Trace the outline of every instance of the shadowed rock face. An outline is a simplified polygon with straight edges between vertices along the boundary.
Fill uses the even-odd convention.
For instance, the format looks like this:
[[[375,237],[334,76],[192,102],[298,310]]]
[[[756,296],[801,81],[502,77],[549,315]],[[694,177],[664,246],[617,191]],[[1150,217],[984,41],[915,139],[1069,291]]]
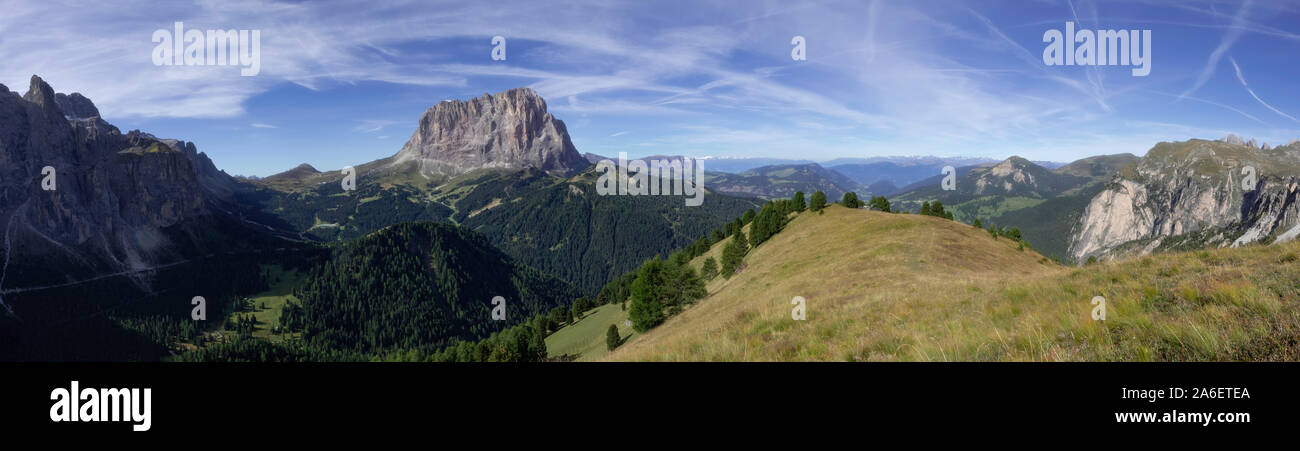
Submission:
[[[1300,216],[1300,206],[1296,201],[1300,180],[1297,169],[1300,158],[1300,146],[1282,146],[1267,150],[1241,143],[1193,140],[1179,143],[1160,143],[1130,171],[1122,172],[1105,189],[1093,198],[1084,211],[1070,243],[1070,256],[1080,261],[1094,255],[1104,257],[1113,249],[1136,240],[1152,240],[1135,251],[1140,254],[1159,248],[1162,238],[1221,227],[1223,232],[1206,238],[1204,244],[1216,246],[1241,245],[1273,236],[1282,240],[1293,238],[1284,234],[1289,229],[1295,227]],[[1256,168],[1258,176],[1257,189],[1249,191],[1242,187],[1243,169],[1246,165]]]
[[[95,118],[100,116],[99,111],[90,100],[79,93],[75,93],[68,95],[60,93],[55,93],[55,102],[63,113],[70,118],[79,119]]]
[[[28,92],[19,99],[0,84],[0,230],[4,231],[5,276],[22,275],[22,268],[36,260],[76,262],[64,271],[69,276],[144,268],[176,258],[160,230],[189,219],[211,214],[215,203],[229,195],[233,180],[215,168],[207,156],[197,152],[192,143],[159,139],[136,130],[125,134],[101,119],[93,103],[79,94],[59,95],[39,77],[33,76]],[[42,190],[43,167],[53,167],[56,190]],[[3,280],[5,288],[20,286],[26,281],[11,277]]]
[[[444,101],[427,110],[422,116],[412,137],[393,158],[392,165],[415,162],[421,174],[427,177],[452,176],[482,168],[522,169],[530,167],[541,169],[551,174],[568,176],[587,168],[591,164],[577,152],[568,135],[564,123],[548,113],[545,101],[529,88],[518,88],[465,101]]]

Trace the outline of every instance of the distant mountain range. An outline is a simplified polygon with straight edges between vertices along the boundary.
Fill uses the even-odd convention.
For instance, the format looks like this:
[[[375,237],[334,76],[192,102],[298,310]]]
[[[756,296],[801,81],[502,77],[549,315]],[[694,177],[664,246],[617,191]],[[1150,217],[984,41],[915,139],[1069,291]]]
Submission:
[[[766,199],[791,196],[795,191],[804,191],[807,195],[821,189],[831,198],[838,199],[845,192],[852,191],[862,195],[890,195],[898,191],[898,187],[910,185],[939,174],[943,167],[995,163],[996,160],[976,158],[957,158],[896,156],[898,157],[842,158],[820,163],[805,160],[786,160],[766,158],[716,157],[700,158],[709,176],[709,184],[721,193]],[[636,158],[644,160],[680,160],[688,157],[677,155],[654,155]],[[615,157],[589,153],[584,155],[589,162],[595,163],[607,159],[615,162]]]
[[[905,187],[941,174],[942,169],[947,166],[962,167],[995,163],[995,160],[959,158],[949,159],[930,157],[907,158],[903,157],[859,160],[857,159],[840,159],[825,163],[829,169],[844,174],[861,185],[885,187]],[[894,194],[893,190],[888,191],[881,189],[879,194],[885,195]]]
[[[862,191],[865,195],[866,189],[842,174],[825,168],[815,163],[764,166],[735,174],[712,173],[705,183],[711,189],[727,194],[757,197],[767,199],[793,197],[795,193],[801,191],[808,195],[819,190],[824,191],[830,199],[838,199],[847,191]]]
[[[798,159],[760,158],[730,157],[712,157],[704,160],[706,171],[729,173],[739,173],[766,166],[787,165],[802,165],[815,163],[814,161]]]

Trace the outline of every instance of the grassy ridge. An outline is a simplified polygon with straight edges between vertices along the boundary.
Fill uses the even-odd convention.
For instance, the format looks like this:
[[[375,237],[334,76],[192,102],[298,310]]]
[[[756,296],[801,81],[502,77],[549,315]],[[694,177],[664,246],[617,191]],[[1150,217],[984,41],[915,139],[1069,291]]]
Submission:
[[[635,338],[604,358],[608,360],[1044,360],[1297,360],[1300,335],[1300,243],[1150,256],[1134,260],[1076,268],[1058,266],[1030,250],[1019,251],[1013,243],[959,223],[926,216],[887,214],[832,206],[824,215],[801,214],[781,233],[746,256],[746,269],[729,280],[717,279],[708,284],[709,296],[654,330]],[[791,320],[791,300],[795,295],[807,299],[807,321]],[[1107,299],[1107,322],[1091,320],[1093,296]]]

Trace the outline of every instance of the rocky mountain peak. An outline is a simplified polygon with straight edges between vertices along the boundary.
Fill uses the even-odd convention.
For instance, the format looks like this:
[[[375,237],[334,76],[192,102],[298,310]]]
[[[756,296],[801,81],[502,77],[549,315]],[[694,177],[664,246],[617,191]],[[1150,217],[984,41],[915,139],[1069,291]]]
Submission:
[[[1267,144],[1260,145],[1255,138],[1246,139],[1230,133],[1228,136],[1219,140],[1221,142],[1253,148],[1267,150],[1266,148]]]
[[[75,119],[85,119],[96,118],[100,116],[99,111],[92,101],[81,94],[75,92],[69,95],[60,93],[56,93],[54,98],[55,102],[66,116]]]
[[[1026,159],[1018,156],[1013,156],[989,168],[977,177],[975,181],[976,194],[981,194],[991,191],[1000,191],[1008,193],[1015,191],[1019,187],[1033,189],[1038,185],[1038,170],[1047,171]]]
[[[37,75],[32,75],[28,91],[22,98],[26,101],[37,105],[46,108],[53,106],[57,107],[57,103],[55,100],[55,94],[52,88]]]
[[[266,180],[272,180],[287,179],[296,180],[320,174],[321,172],[308,163],[303,163],[289,170],[266,177]]]
[[[563,122],[555,118],[548,112],[545,100],[530,88],[517,88],[464,101],[445,100],[426,110],[411,138],[393,158],[391,165],[415,163],[420,173],[426,177],[451,176],[483,168],[523,169],[537,168],[556,175],[570,175],[588,167],[589,163],[573,146]]]
[[[1020,156],[1012,156],[992,167],[992,171],[998,175],[1009,175],[1014,172],[1023,170],[1035,164]]]

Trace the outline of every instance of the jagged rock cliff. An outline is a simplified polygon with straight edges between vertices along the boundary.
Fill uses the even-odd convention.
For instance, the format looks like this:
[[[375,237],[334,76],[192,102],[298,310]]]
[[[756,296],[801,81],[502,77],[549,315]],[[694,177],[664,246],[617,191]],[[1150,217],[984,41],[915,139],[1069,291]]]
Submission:
[[[136,130],[125,134],[100,118],[98,109],[85,96],[56,94],[41,78],[33,76],[27,93],[20,98],[0,84],[0,227],[3,231],[4,265],[0,275],[0,289],[142,268],[177,258],[161,229],[213,213],[214,205],[230,195],[234,182],[189,142],[159,139]],[[45,190],[42,186],[44,167],[54,168],[54,190]],[[51,263],[61,266],[57,274],[41,274]]]
[[[571,175],[591,165],[577,152],[568,135],[564,123],[548,113],[545,100],[528,88],[517,88],[465,101],[443,101],[426,111],[419,120],[418,128],[400,151],[391,159],[390,166],[414,163],[421,174],[427,177],[452,176],[482,168],[522,169],[532,167],[557,175]]]
[[[1158,144],[1134,167],[1120,172],[1086,207],[1072,235],[1069,255],[1079,261],[1095,256],[1103,258],[1121,255],[1143,254],[1171,246],[1169,237],[1196,234],[1195,245],[1216,246],[1237,245],[1269,239],[1290,239],[1284,234],[1297,224],[1296,194],[1300,162],[1300,146],[1285,146],[1264,150],[1237,139],[1218,141],[1192,140],[1184,142]],[[1245,188],[1242,181],[1250,175],[1242,170],[1254,167],[1257,180],[1254,191]],[[1183,238],[1179,245],[1188,245]]]

